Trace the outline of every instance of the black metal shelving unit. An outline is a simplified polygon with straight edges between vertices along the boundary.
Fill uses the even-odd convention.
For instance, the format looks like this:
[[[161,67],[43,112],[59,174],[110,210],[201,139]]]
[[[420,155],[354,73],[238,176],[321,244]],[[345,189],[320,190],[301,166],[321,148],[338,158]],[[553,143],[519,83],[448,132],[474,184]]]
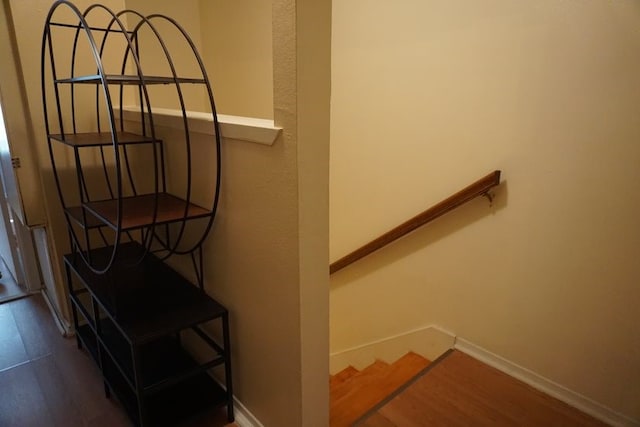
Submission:
[[[107,393],[114,391],[134,422],[145,425],[172,425],[185,416],[189,416],[201,406],[208,408],[218,405],[228,405],[232,412],[230,389],[225,390],[207,374],[208,370],[219,366],[224,368],[225,377],[230,379],[228,311],[221,305],[206,295],[154,255],[148,255],[141,264],[132,269],[125,261],[142,249],[137,242],[122,244],[119,254],[124,265],[117,259],[109,274],[101,275],[92,272],[80,258],[70,254],[64,257],[79,346],[87,350],[102,369]],[[180,334],[190,330],[209,351],[205,360],[196,361],[182,346]],[[206,333],[200,325],[216,322],[222,341],[220,345]],[[105,247],[93,251],[93,257],[106,259],[113,248]]]
[[[78,347],[86,349],[102,371],[106,395],[116,394],[136,426],[174,425],[202,410],[218,405],[227,406],[227,420],[234,421],[228,310],[205,293],[202,248],[216,213],[220,191],[220,132],[211,87],[200,56],[188,34],[172,19],[163,15],[144,16],[129,10],[116,13],[97,3],[82,12],[68,0],[54,2],[46,21],[42,42],[42,93],[52,171],[67,224],[71,252],[63,258]],[[202,87],[212,112],[216,158],[210,164],[214,171],[207,203],[202,203],[202,191],[192,189],[192,147],[182,85]],[[182,113],[183,137],[176,141],[163,141],[157,136],[153,121],[154,96],[150,87],[161,85],[172,88]],[[159,31],[169,26],[190,46],[201,75],[181,76]],[[167,75],[145,75],[141,58],[140,40],[143,33],[151,36],[165,55]],[[166,264],[164,260],[175,255],[190,257],[196,283],[193,283]],[[124,98],[134,99],[140,110],[141,121],[136,130],[126,125],[122,116]],[[168,179],[166,153],[170,143],[175,157],[183,158],[184,177]],[[194,358],[188,349],[197,345],[199,358]],[[88,112],[86,106],[95,105],[94,113]],[[210,373],[218,369],[217,381]],[[175,156],[177,146],[184,155]]]

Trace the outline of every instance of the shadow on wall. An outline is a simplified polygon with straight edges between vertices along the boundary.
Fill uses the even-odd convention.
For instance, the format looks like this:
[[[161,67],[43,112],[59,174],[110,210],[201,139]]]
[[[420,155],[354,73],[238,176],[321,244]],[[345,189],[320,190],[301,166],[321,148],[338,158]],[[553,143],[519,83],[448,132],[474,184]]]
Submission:
[[[492,188],[493,200],[491,204],[486,197],[479,197],[438,218],[394,242],[332,275],[331,286],[333,288],[348,284],[414,253],[450,235],[479,220],[495,213],[507,206],[508,200],[508,181],[502,181],[499,186]]]

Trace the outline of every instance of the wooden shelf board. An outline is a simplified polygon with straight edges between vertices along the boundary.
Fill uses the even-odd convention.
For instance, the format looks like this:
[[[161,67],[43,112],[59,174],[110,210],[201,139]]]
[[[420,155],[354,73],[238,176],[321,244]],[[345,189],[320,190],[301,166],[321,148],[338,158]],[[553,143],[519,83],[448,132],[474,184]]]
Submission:
[[[49,135],[50,138],[71,146],[81,147],[109,146],[113,145],[112,134],[109,132],[87,132],[85,133],[76,133],[54,134]],[[116,132],[116,138],[119,144],[141,144],[154,142],[153,138],[128,132]],[[154,140],[157,142],[162,142],[159,140]]]
[[[217,406],[222,406],[227,404],[227,398],[226,393],[221,386],[205,373],[199,375],[184,381],[147,399],[149,407],[148,413],[150,414],[150,425],[167,426],[173,426],[184,420],[192,418],[196,414]]]
[[[64,210],[69,216],[73,220],[79,225],[84,228],[90,229],[99,227],[108,225],[107,224],[88,210],[85,210],[85,215],[83,218],[83,208],[80,206],[75,206],[73,207],[68,207]]]
[[[155,220],[156,225],[180,221],[184,219],[195,219],[210,216],[211,211],[191,203],[187,206],[187,201],[166,193],[158,193],[157,198],[157,214]],[[157,197],[152,194],[121,198],[122,208],[122,216],[121,227],[122,231],[147,227],[154,223],[154,210]],[[84,206],[97,217],[113,228],[117,229],[118,199],[110,199],[105,201],[87,202]]]
[[[205,80],[201,78],[191,78],[179,77],[175,78],[167,76],[145,76],[141,79],[138,75],[107,75],[105,76],[107,83],[112,84],[126,85],[157,84],[190,83],[191,84],[205,83]],[[55,80],[56,83],[72,84],[100,84],[102,80],[100,75],[95,74],[93,75],[86,75],[60,79]]]

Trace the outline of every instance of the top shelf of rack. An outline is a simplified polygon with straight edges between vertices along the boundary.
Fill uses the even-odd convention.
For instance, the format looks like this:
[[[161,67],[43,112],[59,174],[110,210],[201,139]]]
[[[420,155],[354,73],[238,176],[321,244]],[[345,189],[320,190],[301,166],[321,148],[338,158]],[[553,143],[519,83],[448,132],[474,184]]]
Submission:
[[[91,133],[76,133],[54,134],[49,135],[50,138],[71,146],[76,147],[107,146],[113,144],[114,136],[109,132],[93,132]],[[153,138],[128,132],[115,132],[115,140],[120,144],[126,145],[150,143],[153,142],[162,142],[158,139],[154,140]]]
[[[124,31],[119,27],[115,25],[109,28],[99,27],[92,26],[86,27],[80,24],[72,24],[60,22],[49,22],[49,25],[52,26],[63,27],[75,29],[87,29],[92,31],[111,32],[115,32],[122,33],[124,32],[129,33],[133,33],[133,32],[125,29]]]
[[[205,83],[205,80],[201,78],[193,78],[157,76],[144,76],[141,78],[137,75],[117,75],[110,74],[105,75],[105,79],[108,84],[127,85],[138,85],[186,83],[187,84],[201,84]],[[98,74],[93,75],[86,75],[68,78],[59,79],[55,80],[56,83],[77,84],[102,84],[102,77]]]

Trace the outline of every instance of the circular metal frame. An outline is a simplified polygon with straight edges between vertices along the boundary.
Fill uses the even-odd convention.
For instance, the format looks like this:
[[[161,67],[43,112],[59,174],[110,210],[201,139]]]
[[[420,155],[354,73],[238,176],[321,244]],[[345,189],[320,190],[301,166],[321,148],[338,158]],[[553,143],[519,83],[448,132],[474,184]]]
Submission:
[[[104,274],[112,268],[116,259],[123,234],[134,240],[128,230],[123,229],[124,183],[130,188],[134,196],[139,196],[130,160],[128,145],[119,143],[118,132],[124,131],[123,108],[124,83],[120,83],[119,93],[120,127],[116,126],[110,83],[103,64],[105,49],[109,41],[117,36],[126,41],[119,72],[124,75],[128,65],[133,65],[139,85],[139,99],[143,136],[150,137],[153,154],[153,214],[151,220],[143,227],[140,239],[144,250],[138,260],[127,260],[127,264],[137,264],[150,252],[153,242],[157,242],[165,253],[162,259],[178,254],[190,254],[195,265],[194,253],[198,251],[199,262],[202,267],[201,247],[212,227],[219,203],[221,175],[221,144],[220,129],[212,90],[203,61],[193,41],[183,28],[172,18],[158,14],[146,16],[132,10],[126,10],[116,13],[101,4],[90,5],[83,13],[69,0],[58,0],[51,8],[47,16],[42,39],[41,64],[41,83],[45,125],[48,138],[48,146],[52,169],[60,201],[64,210],[73,252],[78,254],[90,270],[97,274]],[[80,197],[84,236],[84,246],[74,227],[60,173],[53,146],[61,142],[52,138],[50,112],[47,96],[47,90],[51,82],[47,77],[47,59],[52,80],[59,131],[64,140],[65,135],[78,133],[75,85],[81,82],[75,74],[79,62],[85,59],[78,53],[78,45],[82,32],[86,37],[96,69],[95,116],[98,132],[102,132],[101,119],[101,107],[105,110],[113,155],[114,165],[108,165],[104,146],[99,147],[102,172],[110,196],[117,204],[113,246],[108,262],[103,265],[95,265],[90,256],[90,242],[87,214],[83,204],[92,201],[78,148],[74,145],[73,152],[78,184],[77,191]],[[167,22],[176,29],[190,47],[202,75],[197,82],[205,86],[212,114],[215,139],[216,169],[212,203],[203,232],[184,248],[183,241],[186,231],[193,192],[192,185],[192,144],[181,78],[178,74],[171,54],[155,22]],[[164,238],[158,231],[160,201],[159,195],[167,190],[164,151],[155,131],[151,98],[147,86],[151,79],[143,71],[139,55],[139,36],[142,28],[148,28],[160,46],[171,72],[164,82],[174,85],[179,104],[184,132],[184,151],[186,155],[186,172],[185,207],[181,217],[174,218],[170,223],[178,225],[175,239],[171,239],[168,226]],[[52,29],[57,26],[75,28],[71,56],[69,76],[61,80],[57,74]],[[61,83],[70,84],[70,105],[71,133],[65,133],[65,123],[59,87]],[[62,6],[68,8],[78,22],[71,24],[55,22],[56,10]],[[89,19],[99,12],[106,15],[110,21],[106,27],[90,26]],[[121,18],[125,15],[139,20],[131,30],[127,29]],[[105,32],[100,43],[96,42],[95,32]],[[115,167],[115,180],[110,175],[109,166]],[[103,241],[107,246],[108,240],[98,226]],[[203,280],[202,271],[196,271],[199,281]]]

